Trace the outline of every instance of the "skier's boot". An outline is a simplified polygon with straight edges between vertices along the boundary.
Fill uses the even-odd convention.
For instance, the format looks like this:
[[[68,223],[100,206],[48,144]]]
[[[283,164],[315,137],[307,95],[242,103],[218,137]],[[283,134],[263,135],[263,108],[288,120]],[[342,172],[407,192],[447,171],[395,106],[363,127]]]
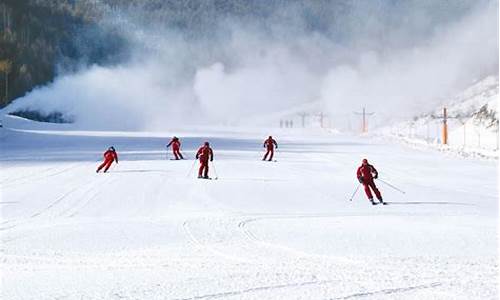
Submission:
[[[378,199],[381,204],[386,205],[388,204],[382,200],[384,199],[381,198],[379,199]]]
[[[203,177],[200,175],[198,175],[198,179],[202,179]]]
[[[210,178],[206,175],[207,176],[203,176],[203,179],[208,179]]]
[[[373,198],[370,198],[369,201],[370,201],[372,205],[376,205],[377,203],[374,202]]]

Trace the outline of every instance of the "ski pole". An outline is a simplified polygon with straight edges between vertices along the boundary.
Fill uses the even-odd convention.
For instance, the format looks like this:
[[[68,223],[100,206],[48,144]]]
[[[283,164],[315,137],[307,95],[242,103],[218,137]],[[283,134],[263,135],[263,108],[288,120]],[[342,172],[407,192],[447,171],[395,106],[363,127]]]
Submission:
[[[193,164],[192,164],[190,169],[186,177],[189,178],[193,170],[195,164],[197,160],[196,158],[193,162]]]
[[[349,201],[353,201],[352,200],[356,194],[359,189],[359,188],[361,185],[362,184],[358,184],[355,190],[349,200]]]
[[[212,160],[212,166],[214,170],[215,176],[215,178],[213,179],[217,180],[218,179],[218,175],[215,167],[215,164]]]
[[[383,183],[397,191],[402,192],[400,193],[405,194],[405,192],[391,184],[379,178],[377,178],[379,181]]]

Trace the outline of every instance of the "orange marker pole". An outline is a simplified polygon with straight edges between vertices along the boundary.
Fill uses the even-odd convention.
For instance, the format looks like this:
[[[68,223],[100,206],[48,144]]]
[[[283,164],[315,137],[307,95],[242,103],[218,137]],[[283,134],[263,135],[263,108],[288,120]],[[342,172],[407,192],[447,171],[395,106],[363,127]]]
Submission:
[[[442,139],[442,144],[447,145],[448,143],[448,136],[447,119],[447,110],[445,106],[443,109],[443,122]]]

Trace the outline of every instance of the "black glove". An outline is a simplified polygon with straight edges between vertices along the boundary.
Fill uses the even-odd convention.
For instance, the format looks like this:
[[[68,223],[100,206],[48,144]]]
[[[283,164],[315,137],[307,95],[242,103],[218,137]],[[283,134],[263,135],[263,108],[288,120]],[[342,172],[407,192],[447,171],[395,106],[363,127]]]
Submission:
[[[211,158],[210,160],[212,163],[213,159],[213,158]]]
[[[378,174],[379,173],[375,174],[373,178],[376,179],[378,178]]]
[[[362,185],[363,181],[363,177],[358,177],[359,184],[360,182]]]
[[[196,159],[200,158],[198,157],[200,156],[196,155]]]

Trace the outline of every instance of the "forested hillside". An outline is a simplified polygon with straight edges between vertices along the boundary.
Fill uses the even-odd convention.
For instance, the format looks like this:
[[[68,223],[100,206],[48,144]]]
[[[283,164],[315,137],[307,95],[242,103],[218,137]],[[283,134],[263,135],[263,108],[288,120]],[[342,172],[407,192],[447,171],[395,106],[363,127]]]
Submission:
[[[23,95],[34,87],[45,84],[53,80],[59,70],[70,71],[75,69],[84,64],[116,61],[122,41],[119,35],[102,30],[97,23],[100,17],[97,1],[84,1],[62,0],[55,1],[33,0],[1,0],[0,5],[0,107],[4,107],[14,99]]]

